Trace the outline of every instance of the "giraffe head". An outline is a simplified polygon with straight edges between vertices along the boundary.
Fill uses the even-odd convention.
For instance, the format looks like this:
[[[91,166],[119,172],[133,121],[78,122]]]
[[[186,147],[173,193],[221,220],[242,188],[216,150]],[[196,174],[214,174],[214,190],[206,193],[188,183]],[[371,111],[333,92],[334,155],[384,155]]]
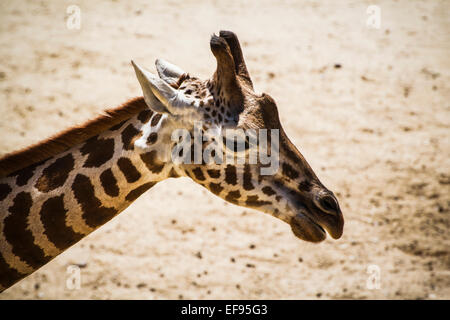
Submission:
[[[225,200],[241,206],[254,208],[272,215],[288,223],[296,237],[307,241],[320,242],[326,238],[326,231],[336,240],[342,235],[344,222],[338,202],[334,194],[323,185],[302,155],[289,139],[284,131],[279,119],[276,103],[269,95],[254,92],[252,81],[246,67],[239,42],[235,34],[228,31],[221,31],[219,36],[213,35],[210,41],[211,50],[217,61],[217,68],[211,79],[203,81],[189,75],[177,67],[165,61],[159,59],[155,62],[159,78],[132,62],[143,91],[145,100],[150,109],[163,114],[158,134],[163,143],[159,145],[163,152],[158,152],[161,161],[167,161],[169,153],[175,171],[180,175],[186,175]],[[145,149],[151,147],[146,144],[147,139],[145,133],[140,140],[136,141],[136,146]],[[184,135],[174,134],[174,130],[184,129]],[[256,150],[256,161],[250,162],[251,155]],[[182,139],[186,148],[178,148]],[[202,138],[195,139],[196,134]]]

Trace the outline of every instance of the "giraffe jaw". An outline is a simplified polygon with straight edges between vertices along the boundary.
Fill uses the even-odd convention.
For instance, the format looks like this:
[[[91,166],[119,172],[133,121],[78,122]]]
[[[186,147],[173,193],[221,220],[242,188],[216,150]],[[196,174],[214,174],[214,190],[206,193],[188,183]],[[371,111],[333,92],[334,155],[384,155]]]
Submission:
[[[317,223],[307,216],[307,214],[302,213],[298,213],[291,219],[290,224],[292,230],[295,236],[302,240],[317,243],[322,241],[326,239],[326,232],[322,226]]]
[[[290,225],[295,236],[302,240],[317,243],[326,239],[327,233],[335,240],[339,239],[343,234],[344,220],[338,204],[334,210],[330,212],[330,210],[325,211],[325,209],[317,205],[313,201],[307,202],[309,204],[304,204],[297,196],[290,205],[286,205],[287,213],[285,221]]]

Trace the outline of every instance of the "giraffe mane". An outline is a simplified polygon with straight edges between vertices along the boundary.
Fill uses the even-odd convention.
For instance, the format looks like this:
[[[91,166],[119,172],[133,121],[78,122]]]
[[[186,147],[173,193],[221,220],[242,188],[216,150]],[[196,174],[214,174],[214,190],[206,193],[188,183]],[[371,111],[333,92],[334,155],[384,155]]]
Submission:
[[[14,151],[0,158],[0,178],[34,164],[40,162],[65,151],[78,144],[128,119],[135,114],[147,108],[148,108],[143,97],[137,97],[130,100],[118,107],[110,109],[104,110],[103,114],[80,125],[73,126],[46,139],[20,150]]]

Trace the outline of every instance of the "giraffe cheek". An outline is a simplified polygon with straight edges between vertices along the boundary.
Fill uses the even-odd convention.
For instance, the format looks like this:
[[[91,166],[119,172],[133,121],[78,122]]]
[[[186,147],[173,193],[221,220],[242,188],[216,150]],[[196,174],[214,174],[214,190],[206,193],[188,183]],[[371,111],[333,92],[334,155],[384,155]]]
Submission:
[[[290,222],[291,228],[295,236],[302,240],[310,242],[316,242],[314,243],[320,242],[326,239],[326,233],[324,229],[305,215],[300,213],[295,216]]]

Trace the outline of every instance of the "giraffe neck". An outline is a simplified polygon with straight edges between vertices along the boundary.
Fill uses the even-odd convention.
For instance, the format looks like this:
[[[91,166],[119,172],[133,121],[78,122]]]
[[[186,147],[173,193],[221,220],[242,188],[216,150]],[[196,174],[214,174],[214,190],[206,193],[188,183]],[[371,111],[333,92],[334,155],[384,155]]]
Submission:
[[[157,155],[158,141],[156,130],[163,116],[148,110],[144,110],[119,124],[67,150],[39,163],[24,168],[6,177],[0,179],[0,292],[33,272],[121,212],[142,194],[158,182],[167,178],[177,176],[171,163],[162,163]],[[136,144],[146,140],[147,148],[137,150]]]

